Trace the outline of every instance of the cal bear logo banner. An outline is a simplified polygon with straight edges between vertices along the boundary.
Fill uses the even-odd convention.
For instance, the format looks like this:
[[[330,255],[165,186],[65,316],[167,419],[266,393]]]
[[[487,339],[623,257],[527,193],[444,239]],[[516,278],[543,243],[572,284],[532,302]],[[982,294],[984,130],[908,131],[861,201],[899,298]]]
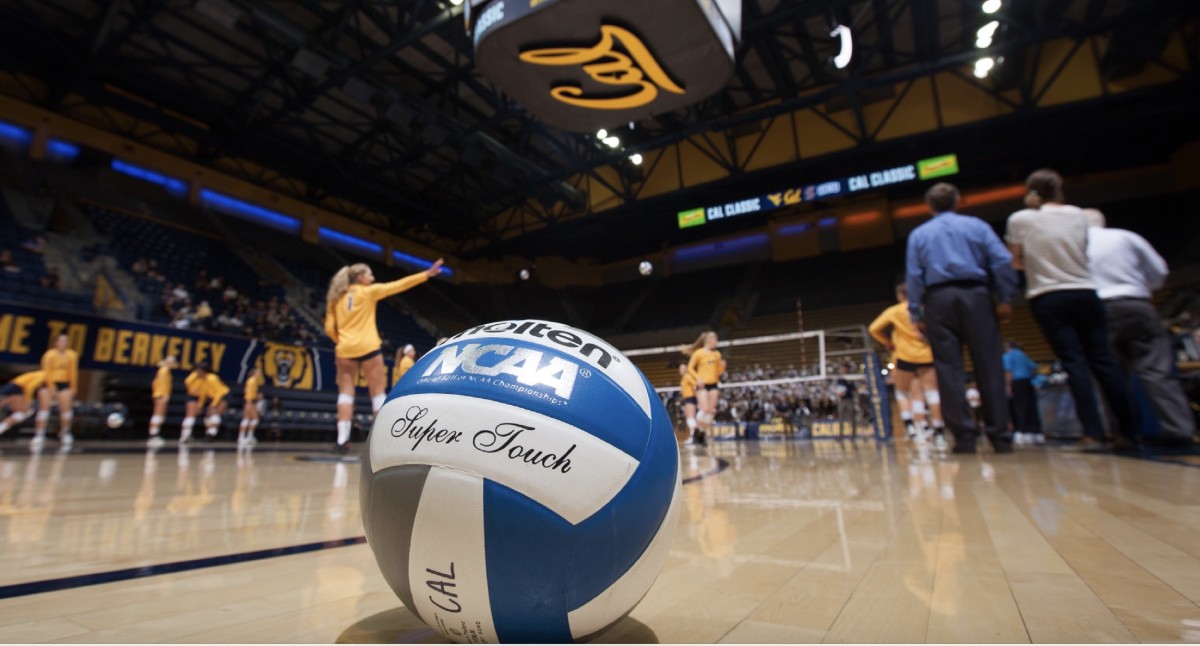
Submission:
[[[335,386],[333,351],[221,334],[177,329],[165,326],[118,320],[0,302],[0,362],[24,369],[37,365],[55,337],[61,333],[67,333],[70,347],[79,353],[81,370],[123,371],[152,375],[162,359],[169,355],[177,356],[181,370],[190,371],[200,362],[207,362],[227,384],[242,384],[250,367],[259,367],[268,387],[307,391],[333,390]],[[386,358],[385,362],[390,373],[392,361]],[[360,386],[366,386],[360,375]]]

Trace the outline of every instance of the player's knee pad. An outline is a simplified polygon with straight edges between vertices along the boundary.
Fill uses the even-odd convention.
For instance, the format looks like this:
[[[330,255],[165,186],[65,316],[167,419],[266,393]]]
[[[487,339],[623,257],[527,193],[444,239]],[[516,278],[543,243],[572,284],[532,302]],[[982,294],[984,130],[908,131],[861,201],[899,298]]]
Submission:
[[[337,397],[337,405],[354,405],[354,396],[350,394],[340,393]]]
[[[162,425],[165,421],[165,416],[155,416],[150,417],[150,423],[153,425]]]
[[[19,424],[29,418],[32,413],[28,411],[22,412],[13,412],[11,416],[14,425]]]
[[[372,397],[372,409],[373,413],[378,413],[384,404],[386,400],[386,394],[380,394]]]
[[[50,411],[46,410],[40,410],[36,413],[35,420],[43,422],[49,420],[50,416]]]
[[[925,397],[926,403],[931,406],[940,404],[940,395],[938,389],[932,389],[928,390],[925,390]]]
[[[60,413],[60,419],[65,423],[70,422],[74,416],[73,411],[67,411]]]
[[[915,415],[924,415],[926,412],[926,405],[924,401],[916,400],[912,402],[912,413]]]
[[[902,404],[910,402],[910,397],[909,393],[902,390],[897,390],[895,393],[895,397],[898,403]]]
[[[196,421],[196,416],[188,416],[183,419],[182,424],[183,428],[189,428],[193,427]]]
[[[207,417],[205,421],[206,425],[211,427],[219,425],[221,420],[220,415],[214,414]]]

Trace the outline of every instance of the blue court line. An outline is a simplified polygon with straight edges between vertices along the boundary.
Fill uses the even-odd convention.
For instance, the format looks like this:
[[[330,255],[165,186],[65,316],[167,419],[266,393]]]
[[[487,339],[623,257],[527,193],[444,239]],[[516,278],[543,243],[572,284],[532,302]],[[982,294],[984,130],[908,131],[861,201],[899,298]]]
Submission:
[[[214,557],[146,566],[121,570],[0,586],[0,599],[10,598],[134,579],[278,557],[366,543],[365,535],[349,538]]]

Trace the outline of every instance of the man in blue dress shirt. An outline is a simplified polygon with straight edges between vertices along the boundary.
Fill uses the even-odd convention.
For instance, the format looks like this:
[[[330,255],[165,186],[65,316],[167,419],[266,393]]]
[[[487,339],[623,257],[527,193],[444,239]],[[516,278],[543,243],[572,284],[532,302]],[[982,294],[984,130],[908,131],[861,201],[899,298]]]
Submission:
[[[938,182],[924,196],[935,217],[914,230],[908,239],[906,263],[910,315],[932,345],[944,420],[955,436],[954,453],[975,453],[978,432],[966,400],[962,344],[968,345],[981,398],[984,429],[998,454],[1012,451],[999,325],[1011,319],[1011,301],[1018,285],[1010,254],[993,229],[979,218],[954,213],[961,198],[958,189],[952,184]]]

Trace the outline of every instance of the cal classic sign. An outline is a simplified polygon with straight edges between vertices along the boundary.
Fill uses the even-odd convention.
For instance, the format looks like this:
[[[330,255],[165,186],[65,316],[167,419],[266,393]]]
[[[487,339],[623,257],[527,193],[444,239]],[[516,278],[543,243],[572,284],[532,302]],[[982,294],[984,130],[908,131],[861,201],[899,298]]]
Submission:
[[[477,68],[533,114],[559,129],[587,132],[671,111],[710,96],[724,87],[734,70],[734,47],[740,33],[740,0],[476,0],[468,3],[467,27],[475,47]]]

